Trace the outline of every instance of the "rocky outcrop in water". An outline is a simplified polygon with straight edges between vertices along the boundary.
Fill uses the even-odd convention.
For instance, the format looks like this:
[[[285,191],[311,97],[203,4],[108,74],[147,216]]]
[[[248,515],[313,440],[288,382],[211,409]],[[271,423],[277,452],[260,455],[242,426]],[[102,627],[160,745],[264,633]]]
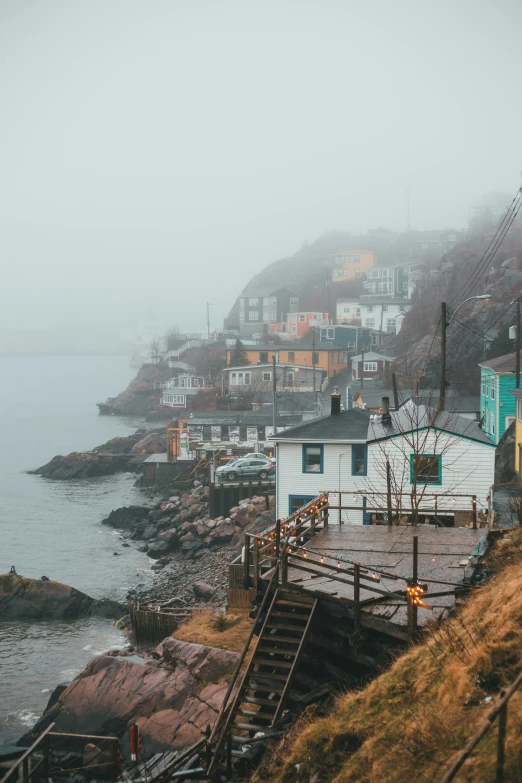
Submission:
[[[96,615],[106,617],[119,618],[124,612],[126,608],[114,601],[105,600],[97,601],[86,594],[72,587],[46,578],[39,579],[29,579],[14,573],[0,575],[0,619],[70,620],[85,616]]]
[[[56,480],[84,479],[110,475],[129,469],[130,455],[101,454],[94,452],[74,452],[66,456],[57,455],[46,464],[29,473],[39,475],[45,478]]]
[[[55,698],[51,696],[52,705],[23,740],[28,744],[54,720],[54,731],[98,735],[116,735],[122,737],[123,755],[128,755],[128,727],[136,721],[141,728],[145,755],[149,756],[156,752],[174,748],[181,749],[189,746],[202,737],[207,725],[213,725],[227,689],[227,677],[231,675],[239,657],[238,653],[168,638],[153,652],[153,658],[144,659],[141,663],[126,657],[103,655],[93,659],[75,680]]]
[[[139,370],[136,376],[129,384],[127,388],[116,397],[98,404],[100,414],[107,415],[145,416],[153,412],[159,412],[161,408],[160,402],[162,394],[159,384],[165,382],[171,378],[172,372],[165,361],[158,364],[144,364]],[[170,418],[173,411],[169,411]]]

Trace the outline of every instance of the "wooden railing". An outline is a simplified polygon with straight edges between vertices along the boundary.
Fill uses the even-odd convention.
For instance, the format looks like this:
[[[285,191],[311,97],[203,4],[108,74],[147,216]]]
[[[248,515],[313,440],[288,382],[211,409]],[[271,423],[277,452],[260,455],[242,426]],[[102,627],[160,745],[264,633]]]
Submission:
[[[0,781],[0,783],[34,783],[41,780],[47,782],[49,778],[67,777],[76,772],[87,771],[99,772],[102,768],[114,779],[117,775],[120,761],[117,737],[107,736],[84,735],[52,732],[55,723],[51,723],[47,728],[13,765]],[[110,756],[110,760],[97,763],[94,754],[89,763],[73,768],[62,769],[56,764],[52,765],[52,754],[51,743],[57,744],[61,740],[66,740],[69,746],[71,742],[75,742],[79,745],[92,744],[96,745],[101,759]],[[83,755],[83,749],[77,756]]]
[[[496,706],[492,709],[475,734],[469,741],[439,783],[448,783],[453,780],[458,772],[480,741],[488,733],[498,716],[498,727],[497,754],[495,783],[499,783],[505,780],[504,772],[505,758],[505,745],[508,717],[508,702],[522,683],[522,670],[507,691],[501,697]]]

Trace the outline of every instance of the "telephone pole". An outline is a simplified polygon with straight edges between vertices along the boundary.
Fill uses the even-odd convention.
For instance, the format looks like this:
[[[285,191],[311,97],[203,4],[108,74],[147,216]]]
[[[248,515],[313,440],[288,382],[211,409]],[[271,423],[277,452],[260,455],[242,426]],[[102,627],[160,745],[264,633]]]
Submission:
[[[315,364],[315,329],[316,328],[312,327],[312,358],[313,380],[313,389],[314,395],[316,392],[316,387]]]
[[[516,389],[520,388],[520,359],[521,339],[520,335],[521,327],[521,300],[522,296],[519,295],[516,300],[516,339],[515,343],[516,361]],[[522,190],[522,187],[519,192]]]
[[[277,382],[276,377],[276,358],[275,353],[272,358],[272,378],[273,400],[273,435],[276,436],[276,424],[277,420],[276,401]]]
[[[210,338],[210,306],[213,304],[207,301],[206,303],[207,313],[207,334],[209,340]]]
[[[440,387],[440,401],[439,406],[440,410],[444,410],[445,405],[446,387],[446,340],[447,318],[447,309],[446,302],[441,302],[441,364]]]

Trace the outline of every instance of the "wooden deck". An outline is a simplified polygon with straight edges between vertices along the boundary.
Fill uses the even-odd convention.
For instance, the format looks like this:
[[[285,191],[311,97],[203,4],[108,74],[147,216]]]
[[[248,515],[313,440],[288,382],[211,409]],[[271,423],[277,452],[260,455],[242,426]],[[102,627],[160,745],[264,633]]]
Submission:
[[[346,525],[330,525],[311,539],[297,554],[305,555],[309,563],[289,556],[288,586],[307,593],[317,598],[332,599],[349,607],[354,605],[354,585],[345,583],[352,578],[345,571],[350,568],[350,560],[361,565],[361,577],[373,575],[381,580],[370,582],[361,578],[360,589],[361,624],[384,630],[388,628],[394,636],[403,637],[407,624],[407,607],[404,600],[406,579],[413,576],[413,537],[418,535],[418,581],[428,586],[422,600],[433,609],[417,608],[419,627],[433,619],[441,619],[448,615],[455,602],[455,595],[429,595],[450,592],[463,580],[468,560],[486,531],[463,528],[439,528],[430,525],[410,526],[362,526]],[[321,556],[326,564],[342,568],[344,582],[336,581],[336,572],[321,565]],[[371,569],[380,569],[397,575],[399,579],[375,573]],[[365,587],[373,587],[386,593],[396,593],[396,597],[373,592]],[[311,567],[321,573],[313,574],[303,571],[302,567]]]

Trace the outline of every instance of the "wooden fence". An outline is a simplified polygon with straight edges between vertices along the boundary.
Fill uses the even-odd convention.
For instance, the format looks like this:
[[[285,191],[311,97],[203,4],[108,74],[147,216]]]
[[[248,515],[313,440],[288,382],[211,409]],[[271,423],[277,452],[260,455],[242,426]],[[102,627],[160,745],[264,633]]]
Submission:
[[[137,644],[158,644],[165,638],[171,635],[177,628],[180,622],[188,618],[191,614],[191,610],[181,609],[170,612],[165,612],[140,607],[139,603],[130,603],[129,605],[129,611],[132,627]]]

